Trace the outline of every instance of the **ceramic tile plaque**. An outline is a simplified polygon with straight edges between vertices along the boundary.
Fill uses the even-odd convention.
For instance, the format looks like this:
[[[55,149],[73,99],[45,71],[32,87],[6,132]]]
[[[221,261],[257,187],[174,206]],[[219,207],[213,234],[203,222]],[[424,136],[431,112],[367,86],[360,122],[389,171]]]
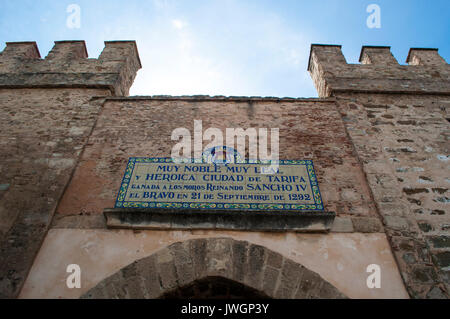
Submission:
[[[169,158],[130,158],[122,182],[116,202],[115,208],[166,208],[248,210],[274,210],[323,211],[323,204],[312,160],[283,160],[279,161],[278,169],[273,169],[268,164],[249,162],[222,165],[203,163],[175,163]],[[272,169],[272,174],[267,173]]]

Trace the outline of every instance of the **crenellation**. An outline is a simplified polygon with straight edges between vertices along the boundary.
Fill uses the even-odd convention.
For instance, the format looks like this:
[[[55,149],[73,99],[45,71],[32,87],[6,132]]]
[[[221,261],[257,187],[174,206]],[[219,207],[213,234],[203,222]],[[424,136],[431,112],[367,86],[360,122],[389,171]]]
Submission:
[[[398,65],[398,62],[392,54],[390,50],[390,47],[386,46],[363,46],[361,52],[359,60],[362,64],[368,64],[388,66],[389,65]]]
[[[37,46],[36,42],[6,42],[6,48],[0,54],[0,60],[7,60],[13,58],[36,59],[40,59],[41,57],[39,50]]]
[[[107,41],[98,59],[88,58],[85,41],[58,41],[43,60],[35,42],[8,43],[0,58],[0,249],[0,298],[77,298],[83,295],[89,297],[157,297],[173,288],[181,289],[173,294],[188,294],[182,286],[204,276],[220,276],[234,280],[274,297],[377,298],[448,298],[450,291],[449,188],[448,163],[449,155],[450,68],[435,49],[411,49],[407,61],[410,65],[400,65],[387,47],[363,46],[359,64],[348,64],[339,45],[312,45],[308,68],[321,98],[235,97],[213,96],[151,96],[128,97],[128,91],[141,65],[136,43],[132,41]],[[212,127],[224,132],[231,127],[267,127],[279,129],[279,159],[313,159],[325,210],[336,214],[330,233],[313,234],[278,231],[274,225],[229,231],[219,230],[223,220],[212,225],[208,216],[196,213],[206,229],[197,229],[194,222],[160,223],[168,231],[155,230],[115,231],[104,218],[114,205],[129,157],[169,157],[174,142],[171,137],[175,128],[189,127],[200,119],[204,128]],[[61,276],[66,270],[65,259],[84,268],[82,289],[68,289]],[[378,289],[367,289],[367,267],[368,263],[382,265],[382,286]]]
[[[105,47],[100,55],[99,60],[102,61],[125,61],[131,58],[136,65],[136,66],[140,68],[141,64],[137,48],[135,41],[105,41]]]
[[[408,55],[406,62],[410,65],[421,65],[436,66],[438,67],[447,65],[446,61],[438,54],[438,49],[430,48],[411,48]]]
[[[340,45],[328,45],[312,44],[310,54],[308,66],[308,70],[310,73],[313,81],[319,94],[319,97],[331,96],[331,94],[326,79],[334,74],[347,65],[344,55],[342,53]]]
[[[45,59],[48,61],[71,61],[80,59],[84,59],[88,57],[85,41],[56,41],[54,46]]]
[[[141,68],[141,64],[135,41],[115,41],[105,42],[105,48],[98,59],[88,59],[88,55],[84,41],[56,41],[54,46],[45,59],[41,59],[36,43],[32,42],[8,43],[6,48],[0,55],[0,88],[108,88],[116,96],[127,96],[137,72]]]
[[[134,81],[137,71],[142,67],[135,41],[105,41],[105,47],[100,56],[98,61],[103,66],[111,66],[113,69],[116,65],[120,65],[119,76],[116,85],[116,89],[123,93],[118,95],[128,96],[129,87],[130,88]]]
[[[320,63],[327,63],[331,65],[343,65],[347,64],[346,60],[341,50],[342,46],[340,45],[335,45],[311,44],[310,59],[308,69],[313,66],[311,63],[311,59],[314,58]]]
[[[435,49],[411,49],[408,59],[409,65],[400,65],[391,53],[389,47],[363,46],[360,58],[361,64],[347,64],[339,46],[331,45],[320,45],[312,44],[308,68],[320,97],[328,97],[342,92],[379,93],[391,93],[396,94],[403,93],[426,94],[450,94],[450,66],[437,53]]]

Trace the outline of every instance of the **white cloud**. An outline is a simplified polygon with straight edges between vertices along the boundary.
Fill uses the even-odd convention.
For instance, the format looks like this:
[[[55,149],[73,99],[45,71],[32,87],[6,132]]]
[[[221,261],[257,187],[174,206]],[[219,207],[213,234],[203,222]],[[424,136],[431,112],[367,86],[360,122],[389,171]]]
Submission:
[[[143,66],[139,72],[131,91],[131,95],[151,95],[158,94],[181,95],[207,94],[212,95],[251,95],[274,96],[315,96],[315,91],[306,69],[309,52],[309,39],[301,30],[293,29],[279,16],[261,7],[251,7],[236,1],[227,1],[226,6],[222,1],[212,2],[188,12],[183,12],[183,19],[175,8],[171,8],[151,19],[143,29],[145,33],[140,32],[137,42]]]
[[[174,19],[171,21],[173,26],[177,29],[183,29],[186,25],[187,24],[183,21],[178,19]]]

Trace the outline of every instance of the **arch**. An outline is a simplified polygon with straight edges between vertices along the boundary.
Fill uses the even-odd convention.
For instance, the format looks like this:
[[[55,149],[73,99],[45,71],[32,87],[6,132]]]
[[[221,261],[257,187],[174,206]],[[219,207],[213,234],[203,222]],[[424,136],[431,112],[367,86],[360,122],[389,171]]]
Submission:
[[[262,292],[232,280],[221,277],[213,276],[215,277],[208,277],[196,280],[189,284],[164,294],[159,298],[164,299],[243,299],[241,298],[250,299],[271,299],[267,295]]]
[[[182,297],[183,294],[176,291],[184,291],[196,283],[214,280],[241,285],[249,291],[271,298],[301,299],[308,298],[321,298],[330,299],[347,297],[316,273],[293,261],[263,246],[253,244],[249,242],[236,240],[229,238],[203,238],[178,242],[170,245],[145,258],[135,261],[99,283],[81,297],[90,299],[121,298],[153,299],[177,296]]]

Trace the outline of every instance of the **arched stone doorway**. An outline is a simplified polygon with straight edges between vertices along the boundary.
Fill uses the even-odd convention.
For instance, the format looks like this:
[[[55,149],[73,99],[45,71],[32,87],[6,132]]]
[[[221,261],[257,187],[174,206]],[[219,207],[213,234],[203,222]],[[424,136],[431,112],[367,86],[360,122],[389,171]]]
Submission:
[[[82,296],[82,298],[197,298],[286,298],[290,299],[317,298],[347,298],[342,293],[316,273],[293,261],[265,247],[244,241],[240,241],[229,238],[202,238],[175,243],[149,256],[134,262],[102,281]]]

